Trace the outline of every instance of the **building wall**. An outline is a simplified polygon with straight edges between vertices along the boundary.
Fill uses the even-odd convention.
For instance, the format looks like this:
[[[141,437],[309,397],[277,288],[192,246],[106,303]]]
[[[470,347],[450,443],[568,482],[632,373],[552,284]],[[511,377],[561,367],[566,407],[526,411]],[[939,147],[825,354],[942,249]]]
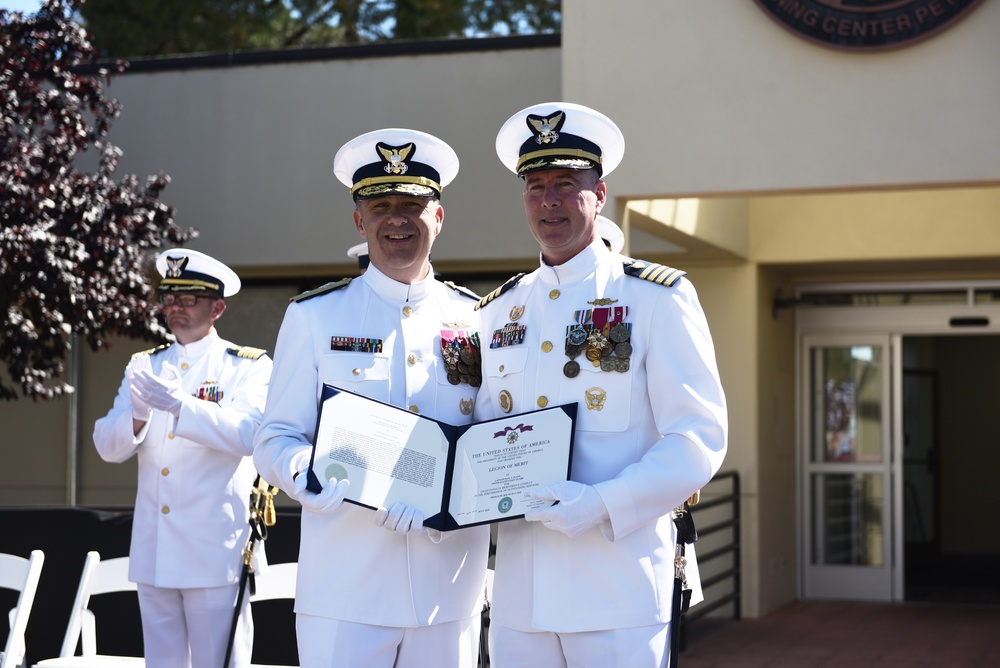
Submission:
[[[860,261],[994,258],[1000,255],[1000,190],[993,188],[961,188],[957,189],[837,194],[833,195],[784,195],[753,198],[751,206],[751,257],[757,262],[767,264],[828,262],[842,260]]]
[[[194,247],[224,259],[246,275],[292,273],[345,261],[347,248],[361,241],[351,219],[353,206],[348,189],[333,175],[332,162],[338,148],[356,135],[384,127],[410,127],[437,135],[453,146],[460,158],[460,173],[443,194],[446,223],[433,251],[436,260],[475,260],[533,257],[535,245],[523,222],[518,180],[497,161],[494,145],[496,132],[510,114],[540,99],[560,97],[558,48],[326,60],[129,74],[115,78],[110,91],[125,107],[111,137],[125,152],[121,170],[143,174],[162,169],[173,178],[162,199],[176,205],[176,222],[202,231]],[[486,234],[490,244],[477,243]]]
[[[628,145],[625,163],[613,176],[612,192],[625,196],[873,188],[927,184],[958,184],[1000,180],[1000,125],[994,121],[1000,102],[1000,77],[995,76],[995,64],[1000,61],[1000,3],[985,2],[948,29],[924,41],[895,50],[872,53],[843,52],[808,43],[776,24],[751,1],[624,0],[611,7],[600,0],[580,0],[565,4],[562,79],[563,93],[570,99],[595,106],[620,123]]]

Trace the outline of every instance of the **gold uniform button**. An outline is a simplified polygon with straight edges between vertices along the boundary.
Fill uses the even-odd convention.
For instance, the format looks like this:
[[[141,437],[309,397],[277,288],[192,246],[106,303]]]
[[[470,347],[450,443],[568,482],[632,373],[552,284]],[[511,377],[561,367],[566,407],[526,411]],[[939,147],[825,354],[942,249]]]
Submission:
[[[406,317],[410,317],[413,313],[413,309],[409,306],[405,306],[402,310],[403,315]]]
[[[498,367],[499,372],[503,372],[505,368],[506,367],[502,364]]]
[[[188,363],[185,362],[181,364],[181,369],[183,370],[187,370],[189,367]]]
[[[418,406],[414,404],[409,406],[409,409],[412,413],[419,414],[419,410]]]
[[[167,436],[169,440],[170,438],[172,441],[175,437],[174,433],[173,432],[169,432]]]
[[[553,348],[553,344],[549,341],[544,341],[541,345],[541,347],[542,351],[547,353],[551,351]]]
[[[161,475],[164,476],[168,476],[169,474],[169,469],[165,467],[162,469],[161,470]]]
[[[352,370],[352,374],[355,376],[357,376],[361,374],[361,370],[358,368],[356,368]]]
[[[558,299],[560,295],[560,291],[558,289],[554,289],[550,291],[548,296],[552,300]]]
[[[416,364],[417,358],[416,354],[412,353],[408,355],[407,360],[410,365]]]
[[[546,407],[548,403],[548,398],[543,395],[544,396],[539,396],[536,403],[541,408],[542,408]]]
[[[170,511],[169,506],[164,506],[162,507],[161,512],[162,514],[166,515],[170,513]]]

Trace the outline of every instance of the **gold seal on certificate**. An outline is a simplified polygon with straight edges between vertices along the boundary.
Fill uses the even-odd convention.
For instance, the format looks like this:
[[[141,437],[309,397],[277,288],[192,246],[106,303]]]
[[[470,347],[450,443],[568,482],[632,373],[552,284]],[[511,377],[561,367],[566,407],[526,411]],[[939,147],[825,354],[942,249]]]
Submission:
[[[530,490],[569,479],[577,404],[568,404],[456,427],[329,385],[324,390],[309,475],[309,488],[319,492],[330,478],[351,480],[347,501],[372,508],[388,508],[398,502],[413,506],[425,514],[425,526],[445,531],[474,525],[523,517],[526,510],[547,504],[530,497]]]

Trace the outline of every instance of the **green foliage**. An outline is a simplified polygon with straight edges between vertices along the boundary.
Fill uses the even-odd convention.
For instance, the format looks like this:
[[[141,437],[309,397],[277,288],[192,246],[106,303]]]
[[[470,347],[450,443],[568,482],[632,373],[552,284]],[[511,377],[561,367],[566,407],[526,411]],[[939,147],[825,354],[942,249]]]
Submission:
[[[103,58],[120,58],[258,49],[278,49],[348,43],[541,33],[558,31],[561,21],[560,0],[87,0],[79,10],[86,28]]]
[[[96,77],[74,74],[77,66],[94,60],[95,53],[82,30],[70,20],[79,0],[47,0],[37,15],[28,18],[0,9],[0,240],[0,307],[5,311],[0,341],[0,399],[16,399],[18,386],[25,396],[46,400],[73,390],[62,380],[63,366],[74,337],[96,350],[105,346],[112,334],[161,340],[166,332],[149,309],[149,250],[189,239],[195,232],[174,226],[171,208],[158,200],[169,179],[164,173],[148,177],[143,185],[135,175],[113,179],[122,152],[106,140],[112,123],[122,111],[118,102],[105,96],[103,87],[111,73],[103,69]],[[82,172],[80,164],[97,163],[94,172]]]

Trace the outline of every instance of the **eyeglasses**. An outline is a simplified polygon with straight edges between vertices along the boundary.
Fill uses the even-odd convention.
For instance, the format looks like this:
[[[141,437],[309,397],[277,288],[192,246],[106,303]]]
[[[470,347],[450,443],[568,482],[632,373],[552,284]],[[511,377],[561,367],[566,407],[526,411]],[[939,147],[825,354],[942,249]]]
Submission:
[[[214,299],[214,295],[179,294],[167,293],[163,293],[158,296],[158,300],[161,305],[166,307],[178,304],[185,308],[190,308],[194,307],[199,299]]]

